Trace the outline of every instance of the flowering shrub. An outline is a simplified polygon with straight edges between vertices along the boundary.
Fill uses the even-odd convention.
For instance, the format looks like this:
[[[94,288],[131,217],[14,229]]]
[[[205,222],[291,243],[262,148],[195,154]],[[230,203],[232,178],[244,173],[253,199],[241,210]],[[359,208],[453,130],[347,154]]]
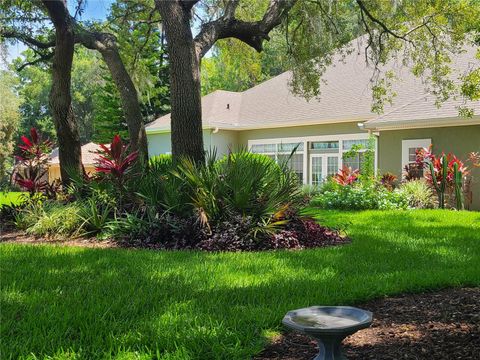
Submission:
[[[407,198],[397,191],[390,191],[384,187],[373,183],[359,183],[349,186],[327,186],[323,192],[312,201],[312,205],[327,209],[360,210],[375,209],[387,210],[392,209],[405,209],[409,206]]]

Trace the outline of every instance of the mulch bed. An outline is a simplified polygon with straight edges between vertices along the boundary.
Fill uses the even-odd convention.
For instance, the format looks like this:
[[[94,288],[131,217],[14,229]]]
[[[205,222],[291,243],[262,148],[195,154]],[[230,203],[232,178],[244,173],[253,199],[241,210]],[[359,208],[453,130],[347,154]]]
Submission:
[[[68,240],[55,238],[36,237],[21,231],[0,231],[0,243],[5,243],[28,244],[32,245],[45,244],[68,246],[76,246],[92,248],[106,248],[119,247],[115,241],[105,240],[100,241],[95,238],[69,238]]]
[[[480,288],[464,288],[460,289],[448,289],[437,292],[418,294],[407,294],[402,296],[375,300],[358,306],[373,312],[374,320],[370,328],[362,330],[351,336],[344,341],[345,356],[349,359],[383,359],[388,360],[411,359],[423,359],[427,360],[442,359],[480,359]],[[312,359],[317,353],[316,344],[309,338],[293,332],[289,332],[276,339],[256,360],[276,359],[289,360],[299,360]]]

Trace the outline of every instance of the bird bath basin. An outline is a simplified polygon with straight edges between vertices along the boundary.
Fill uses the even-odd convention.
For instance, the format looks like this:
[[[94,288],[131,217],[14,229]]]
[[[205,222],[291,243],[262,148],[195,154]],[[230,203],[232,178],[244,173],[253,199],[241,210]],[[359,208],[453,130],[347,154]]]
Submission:
[[[341,344],[343,339],[361,329],[369,327],[372,321],[372,313],[368,311],[352,307],[344,306],[316,306],[312,307],[290,311],[286,314],[282,322],[286,327],[298,331],[315,338],[318,342],[319,348],[319,353],[313,360],[345,360],[346,358],[342,353]]]

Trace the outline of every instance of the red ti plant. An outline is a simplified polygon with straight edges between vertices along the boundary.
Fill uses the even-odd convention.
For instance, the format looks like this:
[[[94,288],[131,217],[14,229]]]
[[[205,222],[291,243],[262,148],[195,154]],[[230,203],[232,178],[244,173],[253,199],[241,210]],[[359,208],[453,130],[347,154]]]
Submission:
[[[138,157],[138,151],[136,151],[129,153],[128,149],[128,145],[124,145],[119,135],[115,135],[109,147],[103,144],[100,145],[101,150],[98,151],[98,158],[96,158],[96,171],[101,174],[108,175],[116,182],[119,187],[122,187],[127,175],[131,172]]]
[[[36,129],[32,128],[30,131],[30,139],[26,136],[21,136],[22,144],[18,145],[19,153],[16,157],[19,166],[15,174],[15,182],[20,186],[32,194],[36,192],[44,192],[48,187],[48,180],[45,178],[48,170],[48,155],[52,149],[52,142],[49,140],[42,140],[40,135]]]
[[[446,155],[442,152],[441,156],[436,156],[431,152],[431,145],[428,149],[424,148],[417,152],[417,162],[430,170],[425,175],[426,180],[435,190],[439,199],[439,206],[444,209],[445,193],[448,189],[454,189],[456,194],[457,202],[457,208],[462,208],[461,191],[463,177],[464,177],[470,173],[464,163],[454,155],[450,153]]]
[[[337,173],[337,174],[333,176],[333,180],[337,183],[343,186],[351,185],[352,184],[359,179],[359,171],[358,169],[354,170],[353,171],[351,167],[348,167],[344,165]]]

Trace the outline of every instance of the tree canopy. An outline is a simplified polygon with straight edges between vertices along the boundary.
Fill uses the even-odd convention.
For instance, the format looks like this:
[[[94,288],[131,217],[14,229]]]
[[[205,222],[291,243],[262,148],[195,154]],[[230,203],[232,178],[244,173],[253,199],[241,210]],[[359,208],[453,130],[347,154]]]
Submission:
[[[203,152],[200,95],[219,89],[242,91],[284,71],[291,70],[293,74],[291,85],[294,92],[307,98],[321,97],[322,75],[335,56],[365,49],[365,60],[372,68],[372,110],[382,112],[383,104],[395,98],[390,86],[396,79],[394,74],[383,71],[384,65],[393,61],[400,62],[424,80],[428,91],[435,95],[439,104],[450,97],[459,96],[469,100],[478,100],[480,96],[480,68],[471,66],[459,79],[452,76],[451,65],[454,58],[466,46],[478,46],[480,37],[480,0],[408,0],[397,2],[386,0],[234,0],[230,1],[210,0],[141,1],[115,0],[106,19],[101,22],[79,21],[77,17],[88,3],[78,0],[76,10],[73,15],[76,48],[72,72],[72,103],[82,143],[89,140],[105,141],[112,132],[132,133],[131,123],[136,111],[141,114],[142,124],[172,110],[172,142],[174,156],[186,155],[200,160]],[[16,60],[14,64],[20,80],[17,92],[25,99],[20,108],[22,116],[21,124],[35,124],[46,131],[51,131],[46,87],[51,86],[50,68],[55,42],[53,27],[41,1],[5,0],[0,6],[2,43],[21,41],[31,46],[22,61]],[[138,98],[138,111],[128,102],[131,97],[122,83],[125,74],[131,80]],[[473,115],[467,105],[459,111],[465,115]],[[108,49],[118,50],[118,56],[112,59]],[[99,52],[79,48],[79,44]]]

